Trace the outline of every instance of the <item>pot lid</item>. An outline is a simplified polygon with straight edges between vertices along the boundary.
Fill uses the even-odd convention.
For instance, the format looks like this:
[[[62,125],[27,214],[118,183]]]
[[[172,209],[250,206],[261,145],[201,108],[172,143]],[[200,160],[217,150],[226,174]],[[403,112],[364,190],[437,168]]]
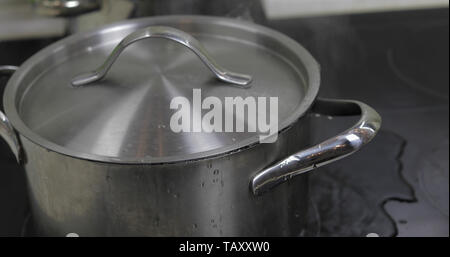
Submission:
[[[25,62],[10,80],[5,92],[5,110],[15,128],[30,140],[54,151],[80,158],[98,161],[126,163],[159,163],[183,161],[223,154],[258,142],[270,133],[268,125],[276,126],[275,133],[294,123],[307,109],[315,98],[319,85],[319,72],[318,65],[306,50],[293,40],[275,31],[257,25],[230,19],[196,16],[164,16],[160,17],[132,20],[112,25],[87,33],[73,35],[44,49]],[[269,118],[271,111],[277,115]]]

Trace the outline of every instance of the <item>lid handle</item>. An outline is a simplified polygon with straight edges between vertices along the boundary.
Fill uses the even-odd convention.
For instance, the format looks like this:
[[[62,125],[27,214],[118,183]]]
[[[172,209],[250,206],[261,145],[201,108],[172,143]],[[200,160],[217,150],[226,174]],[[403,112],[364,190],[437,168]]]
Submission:
[[[250,87],[250,83],[253,78],[249,75],[229,71],[220,66],[209,54],[199,41],[190,35],[180,30],[174,28],[163,26],[151,26],[146,28],[140,29],[126,36],[114,49],[103,64],[95,70],[90,72],[84,73],[77,76],[72,79],[72,85],[76,87],[85,85],[102,79],[106,74],[120,54],[127,46],[137,41],[148,38],[163,38],[172,40],[185,46],[194,52],[201,60],[214,74],[218,79],[228,83],[234,84],[241,87],[246,88]]]

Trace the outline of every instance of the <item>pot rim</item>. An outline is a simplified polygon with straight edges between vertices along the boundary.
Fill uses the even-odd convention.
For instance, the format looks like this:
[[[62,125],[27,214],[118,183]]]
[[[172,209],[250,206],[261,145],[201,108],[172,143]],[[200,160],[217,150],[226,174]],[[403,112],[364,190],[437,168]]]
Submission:
[[[14,128],[23,136],[32,142],[48,150],[79,159],[108,163],[127,164],[165,164],[201,160],[226,155],[244,150],[253,146],[260,144],[258,135],[249,138],[221,148],[189,154],[163,157],[129,158],[105,156],[72,150],[52,142],[31,130],[21,119],[16,106],[16,96],[19,86],[27,73],[39,62],[53,53],[56,49],[64,47],[67,43],[79,42],[96,34],[116,29],[123,26],[139,26],[143,21],[150,20],[163,23],[167,20],[180,19],[191,19],[205,23],[211,23],[228,26],[251,31],[256,31],[270,37],[274,38],[297,54],[303,65],[306,73],[307,82],[307,86],[304,97],[295,112],[286,119],[279,125],[278,134],[288,128],[306,113],[313,103],[318,93],[320,85],[320,66],[308,51],[296,41],[285,35],[272,29],[259,25],[239,20],[234,19],[210,16],[188,15],[167,15],[147,18],[132,19],[111,24],[90,31],[75,34],[58,41],[44,48],[25,61],[13,75],[8,82],[5,89],[4,98],[4,106],[6,114]]]

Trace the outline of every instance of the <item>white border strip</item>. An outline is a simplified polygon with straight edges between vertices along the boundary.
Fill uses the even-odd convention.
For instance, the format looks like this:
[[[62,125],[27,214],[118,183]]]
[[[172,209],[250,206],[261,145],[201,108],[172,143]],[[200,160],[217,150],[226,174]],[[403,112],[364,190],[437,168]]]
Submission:
[[[406,10],[445,7],[449,6],[449,0],[262,0],[263,6],[265,10],[267,17],[271,19],[278,19],[296,17],[318,16],[325,15],[360,13],[384,11]]]

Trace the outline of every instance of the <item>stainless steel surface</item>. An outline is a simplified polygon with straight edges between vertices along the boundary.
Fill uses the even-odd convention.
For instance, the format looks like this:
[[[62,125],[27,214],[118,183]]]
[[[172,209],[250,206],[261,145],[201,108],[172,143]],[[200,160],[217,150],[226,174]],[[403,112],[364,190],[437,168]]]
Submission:
[[[10,65],[4,65],[0,66],[0,76],[8,75],[8,76],[13,74],[18,68],[19,70],[19,67]]]
[[[311,106],[318,91],[320,74],[317,63],[300,45],[279,33],[259,26],[238,21],[207,17],[175,16],[128,21],[91,32],[72,36],[39,52],[22,65],[14,74],[7,85],[4,97],[5,109],[13,127],[19,132],[23,148],[24,162],[34,222],[40,235],[62,236],[71,233],[87,236],[98,235],[121,236],[286,236],[299,235],[304,226],[307,206],[307,175],[299,176],[260,196],[255,196],[248,186],[248,180],[265,167],[310,145],[308,116],[304,115]],[[167,127],[170,114],[167,109],[173,96],[190,96],[193,87],[202,89],[203,96],[225,97],[230,96],[275,96],[279,98],[279,134],[276,142],[269,144],[258,143],[258,133],[188,133],[181,135],[174,133]],[[252,88],[231,87],[222,81],[211,81],[210,73],[187,48],[175,48],[166,40],[152,42],[142,41],[129,46],[126,53],[118,58],[107,77],[93,86],[72,87],[70,80],[80,68],[95,68],[121,39],[137,29],[162,24],[186,31],[201,41],[219,63],[253,75]],[[155,62],[149,65],[150,56]]]
[[[305,147],[308,143],[309,121],[303,120],[292,128],[281,134],[275,144],[260,144],[248,149],[228,155],[189,162],[183,162],[160,165],[128,165],[88,161],[70,157],[46,150],[23,137],[21,139],[27,154],[27,161],[25,165],[27,181],[29,188],[33,222],[36,226],[36,235],[64,236],[69,233],[76,233],[83,237],[88,236],[298,236],[305,227],[308,198],[308,176],[300,176],[259,197],[255,197],[249,190],[248,181],[253,172],[301,147]]]
[[[355,152],[372,140],[380,128],[381,124],[381,118],[377,112],[369,106],[363,103],[357,101],[345,100],[317,99],[314,104],[313,111],[319,114],[326,115],[337,115],[341,116],[354,115],[361,115],[360,119],[354,126],[340,134],[321,143],[296,153],[261,171],[251,180],[251,188],[254,194],[258,195],[267,191],[276,186],[293,178],[298,175],[312,170],[345,157]]]
[[[275,31],[242,21],[221,18],[190,16],[164,16],[160,17],[132,20],[108,26],[91,32],[73,35],[42,50],[26,61],[11,78],[5,90],[4,101],[6,114],[16,130],[34,142],[50,150],[79,158],[116,163],[161,163],[183,161],[221,155],[259,142],[260,133],[253,132],[219,133],[175,133],[170,128],[170,118],[175,111],[169,108],[172,98],[182,96],[192,100],[193,88],[201,89],[202,99],[212,95],[222,100],[226,97],[279,97],[278,114],[279,130],[286,129],[305,113],[315,99],[320,83],[319,66],[305,49],[289,38]],[[214,79],[206,66],[188,49],[175,42],[160,38],[139,41],[129,46],[115,62],[105,79],[83,87],[73,88],[70,79],[84,70],[93,70],[103,62],[120,40],[138,29],[159,25],[170,26],[189,33],[201,42],[217,62],[224,66],[253,76],[252,87],[245,89]],[[233,112],[235,121],[244,113]],[[191,124],[198,122],[191,114]]]
[[[100,67],[93,71],[76,76],[72,81],[72,85],[77,86],[81,86],[98,81],[105,77],[108,71],[124,49],[131,44],[140,40],[151,38],[162,38],[174,41],[188,48],[198,56],[201,60],[213,73],[217,78],[225,82],[237,85],[245,88],[250,86],[251,76],[230,71],[223,68],[214,60],[198,40],[186,33],[180,30],[169,27],[161,26],[152,26],[135,31],[124,38],[114,49],[103,64]]]
[[[95,10],[101,7],[101,0],[34,0],[37,7],[38,13],[45,15],[56,16],[67,16],[80,14]]]
[[[13,127],[4,113],[0,111],[0,137],[4,139],[9,146],[11,150],[14,154],[16,158],[16,159],[20,164],[22,157],[22,151],[20,143],[18,139],[18,137]],[[13,66],[0,66],[0,76],[13,74],[18,68],[19,67]]]

